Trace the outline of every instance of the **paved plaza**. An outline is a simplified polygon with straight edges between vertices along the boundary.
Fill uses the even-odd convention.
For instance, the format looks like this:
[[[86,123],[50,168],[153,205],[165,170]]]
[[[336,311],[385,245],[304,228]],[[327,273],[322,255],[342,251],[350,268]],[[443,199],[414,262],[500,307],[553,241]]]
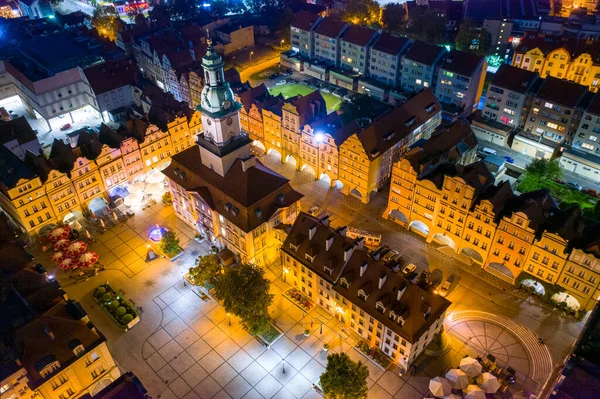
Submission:
[[[457,366],[463,356],[494,354],[500,363],[517,369],[517,388],[533,393],[540,383],[540,375],[557,363],[574,340],[579,325],[483,282],[475,275],[457,272],[457,283],[448,297],[453,302],[445,325],[450,346],[437,357],[422,356],[410,375],[399,376],[397,369],[383,370],[353,349],[354,338],[342,330],[336,319],[317,307],[307,314],[281,294],[290,286],[281,280],[281,267],[274,265],[267,269],[275,300],[270,312],[284,334],[269,350],[242,329],[235,318],[229,319],[223,308],[211,299],[203,301],[192,286],[183,283],[183,275],[199,255],[207,254],[211,247],[207,241],[195,242],[193,230],[174,215],[171,207],[156,204],[148,207],[123,223],[111,226],[90,245],[90,250],[98,252],[106,270],[84,282],[71,281],[64,273],[52,269],[56,266],[49,258],[51,253],[36,252],[36,260],[46,265],[57,277],[70,297],[80,301],[94,322],[107,337],[109,346],[123,371],[131,370],[143,381],[153,398],[307,398],[320,396],[313,387],[325,367],[327,353],[345,351],[352,359],[364,361],[369,368],[369,398],[422,398],[427,394],[429,379],[444,374],[448,368]],[[303,209],[315,203],[331,214],[338,224],[346,223],[352,212],[361,213],[355,218],[372,218],[371,214],[377,212],[377,203],[367,206],[354,203],[354,199],[337,200],[338,193],[309,178],[304,182],[294,184],[307,194],[302,204]],[[116,328],[92,299],[91,292],[105,280],[143,310],[140,323],[127,333]],[[148,229],[157,224],[176,232],[186,253],[174,262],[162,258],[146,263]],[[386,240],[401,240],[395,246],[411,261],[418,261],[426,267],[438,267],[444,257],[411,235],[392,230],[392,225],[384,236]],[[546,347],[536,342],[538,335],[543,335],[552,352],[552,358]],[[313,330],[309,337],[304,336],[305,327]],[[329,352],[322,351],[325,343],[329,344]],[[372,224],[386,227],[374,218]]]

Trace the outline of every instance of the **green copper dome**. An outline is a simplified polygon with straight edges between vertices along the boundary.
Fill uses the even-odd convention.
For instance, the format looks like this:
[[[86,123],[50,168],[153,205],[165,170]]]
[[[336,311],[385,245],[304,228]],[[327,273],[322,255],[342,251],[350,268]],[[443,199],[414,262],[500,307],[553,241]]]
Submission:
[[[202,59],[202,64],[204,71],[205,84],[201,94],[201,102],[197,109],[202,113],[206,113],[214,117],[218,117],[239,109],[241,105],[235,101],[233,92],[224,78],[224,63],[221,56],[215,50],[210,40],[206,53]]]

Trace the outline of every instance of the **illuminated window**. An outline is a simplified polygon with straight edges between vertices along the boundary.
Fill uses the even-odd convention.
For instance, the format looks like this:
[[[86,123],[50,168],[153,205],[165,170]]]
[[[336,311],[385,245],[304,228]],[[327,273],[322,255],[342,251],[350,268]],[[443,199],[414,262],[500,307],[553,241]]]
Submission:
[[[553,104],[548,102],[547,102],[543,105],[546,107],[551,109],[553,108]]]
[[[422,80],[418,79],[416,79],[415,82],[416,84],[421,85],[422,85]]]

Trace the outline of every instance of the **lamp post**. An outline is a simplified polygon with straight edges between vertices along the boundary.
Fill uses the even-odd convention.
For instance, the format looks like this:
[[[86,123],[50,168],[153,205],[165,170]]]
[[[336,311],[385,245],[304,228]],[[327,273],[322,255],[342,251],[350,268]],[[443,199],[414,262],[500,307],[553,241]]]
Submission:
[[[187,287],[185,276],[183,272],[181,274],[183,282],[184,287]]]
[[[282,278],[283,282],[286,282],[286,277],[289,271],[287,268],[283,267],[282,274]]]
[[[283,38],[280,43],[281,43],[281,49],[282,51],[284,47],[284,43],[285,41]]]
[[[282,363],[282,373],[284,374],[286,373],[285,366],[285,361],[283,358]]]
[[[231,326],[231,320],[230,313],[227,313],[228,319],[228,325]]]
[[[250,65],[252,62],[252,56],[254,53],[252,50],[250,53]]]

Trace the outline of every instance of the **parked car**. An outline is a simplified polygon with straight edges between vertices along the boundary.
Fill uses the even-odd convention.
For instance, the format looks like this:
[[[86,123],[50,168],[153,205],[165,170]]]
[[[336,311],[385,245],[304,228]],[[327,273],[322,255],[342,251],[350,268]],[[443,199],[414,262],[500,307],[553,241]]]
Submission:
[[[485,147],[478,150],[477,153],[482,156],[493,155],[497,155],[497,152],[493,149],[486,147]]]
[[[577,183],[572,181],[567,183],[566,186],[575,190],[580,191],[582,190],[582,186]]]
[[[404,269],[402,271],[404,275],[409,275],[407,274],[411,273],[415,272],[416,268],[416,265],[412,263],[411,263],[404,267]]]
[[[598,197],[599,195],[598,191],[595,190],[590,188],[586,188],[583,190],[581,190],[585,193],[589,195],[594,197]]]
[[[514,164],[514,159],[509,156],[505,156],[503,157],[506,161],[507,162],[511,164]]]
[[[276,81],[276,86],[279,86],[287,84],[287,81],[285,80],[281,80],[277,82]]]
[[[439,291],[439,293],[440,295],[445,297],[448,293],[451,286],[454,281],[454,274],[453,274],[449,276],[443,284]]]
[[[398,251],[391,249],[393,250],[390,250],[386,253],[385,254],[382,259],[383,259],[384,262],[388,262],[394,259],[399,255]]]
[[[313,207],[309,208],[308,213],[309,215],[314,216],[317,214],[320,208],[317,206],[311,206]]]
[[[70,129],[72,127],[71,124],[67,123],[67,124],[62,125],[60,128],[61,131],[65,131]]]

